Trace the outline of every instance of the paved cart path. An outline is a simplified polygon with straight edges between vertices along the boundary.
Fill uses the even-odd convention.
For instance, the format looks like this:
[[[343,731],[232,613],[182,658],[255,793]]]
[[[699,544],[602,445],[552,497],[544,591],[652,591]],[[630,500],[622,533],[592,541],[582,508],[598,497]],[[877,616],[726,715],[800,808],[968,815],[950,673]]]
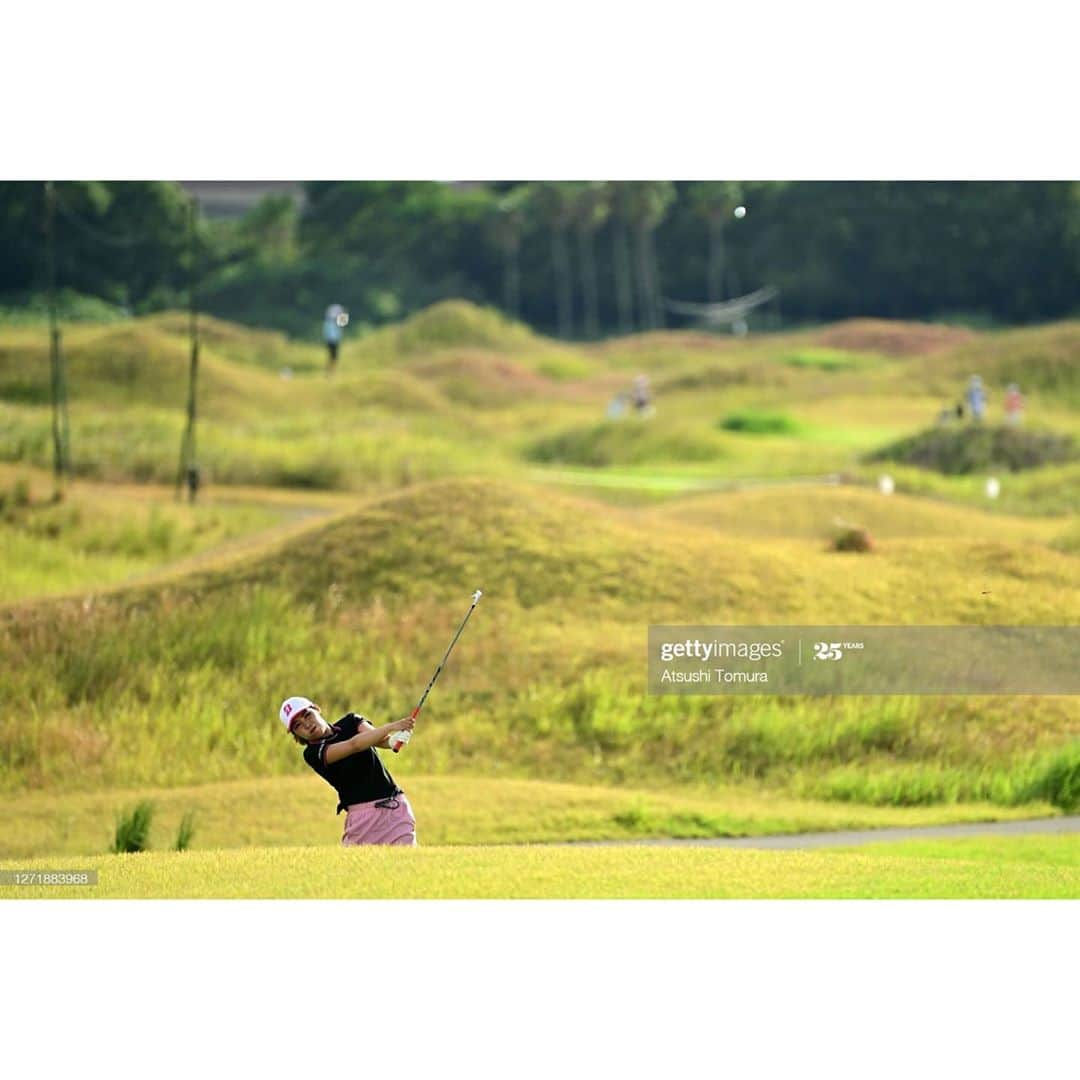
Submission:
[[[611,846],[615,845],[713,847],[775,849],[805,849],[834,846],[851,846],[874,843],[924,839],[942,839],[1080,833],[1080,816],[1069,816],[1000,822],[972,823],[932,826],[899,827],[747,837],[687,838],[656,838],[633,840],[572,842],[577,846]]]

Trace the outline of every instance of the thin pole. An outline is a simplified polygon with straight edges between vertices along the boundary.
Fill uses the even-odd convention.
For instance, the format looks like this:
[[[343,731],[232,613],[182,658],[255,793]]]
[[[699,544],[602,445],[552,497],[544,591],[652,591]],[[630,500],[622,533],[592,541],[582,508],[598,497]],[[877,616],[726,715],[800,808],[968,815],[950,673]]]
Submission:
[[[195,203],[193,198],[188,205],[187,223],[189,276],[188,283],[190,359],[187,411],[187,421],[183,437],[176,488],[176,498],[180,498],[184,480],[188,481],[190,501],[195,502],[198,483],[191,471],[196,468],[197,375],[198,371],[199,345],[196,300]]]
[[[49,349],[51,388],[54,480],[58,494],[62,489],[67,455],[65,451],[64,431],[67,419],[62,417],[65,396],[63,385],[61,350],[61,337],[58,321],[56,290],[56,256],[55,193],[53,181],[46,181],[44,189],[47,277],[47,297],[50,345]]]
[[[66,365],[63,349],[62,336],[57,329],[56,347],[57,351],[57,368],[59,376],[59,397],[61,432],[62,464],[65,476],[70,484],[72,473],[70,447],[70,429],[66,375]]]
[[[614,247],[614,261],[619,329],[624,334],[632,332],[634,328],[633,275],[631,266],[632,256],[625,223],[619,217],[613,217],[612,232]]]

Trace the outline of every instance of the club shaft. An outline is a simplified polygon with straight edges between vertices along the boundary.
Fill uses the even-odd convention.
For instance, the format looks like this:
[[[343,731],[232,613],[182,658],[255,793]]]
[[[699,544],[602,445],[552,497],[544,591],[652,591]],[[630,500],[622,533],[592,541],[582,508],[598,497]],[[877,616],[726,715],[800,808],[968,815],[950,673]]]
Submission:
[[[473,602],[460,625],[444,655],[411,715],[414,720],[423,706],[430,691],[434,685],[446,662],[453,648],[461,634],[468,620],[478,603],[478,599]]]

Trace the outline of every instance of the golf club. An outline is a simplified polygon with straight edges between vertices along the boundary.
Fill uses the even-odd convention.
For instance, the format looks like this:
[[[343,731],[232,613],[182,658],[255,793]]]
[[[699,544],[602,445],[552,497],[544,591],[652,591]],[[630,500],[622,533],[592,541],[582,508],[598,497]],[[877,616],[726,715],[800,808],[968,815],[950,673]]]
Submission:
[[[477,590],[473,595],[471,605],[421,697],[418,703],[410,715],[415,720],[423,706],[430,691],[435,683],[474,609],[477,605],[482,595],[482,590]],[[390,738],[390,747],[394,753],[398,753],[403,745],[407,743],[411,736],[411,732],[407,730],[393,733]]]

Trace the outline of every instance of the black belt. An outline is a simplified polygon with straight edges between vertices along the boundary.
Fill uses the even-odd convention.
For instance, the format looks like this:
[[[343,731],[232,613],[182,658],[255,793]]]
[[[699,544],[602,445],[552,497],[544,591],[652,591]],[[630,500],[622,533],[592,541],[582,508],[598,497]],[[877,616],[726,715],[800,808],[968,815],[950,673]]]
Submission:
[[[396,787],[391,795],[379,800],[374,801],[373,805],[378,808],[387,809],[397,809],[400,805],[397,796],[405,794],[402,789]],[[348,807],[340,801],[337,808],[337,814],[344,810],[348,811]],[[361,805],[359,804],[350,804],[353,805]]]

